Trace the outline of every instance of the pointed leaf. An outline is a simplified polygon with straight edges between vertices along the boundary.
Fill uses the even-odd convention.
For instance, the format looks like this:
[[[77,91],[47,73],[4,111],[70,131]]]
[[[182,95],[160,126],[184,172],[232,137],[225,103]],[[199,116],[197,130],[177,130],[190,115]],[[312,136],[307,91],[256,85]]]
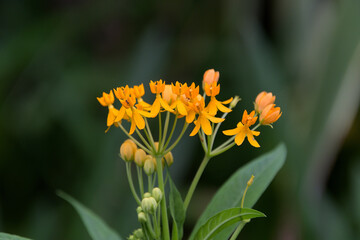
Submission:
[[[244,206],[248,207],[252,207],[260,197],[265,190],[269,185],[284,163],[286,155],[286,148],[284,144],[281,144],[268,153],[261,156],[250,162],[235,172],[220,189],[213,198],[198,221],[191,235],[190,239],[194,239],[194,235],[203,224],[213,215],[225,209],[236,207],[240,207],[243,193],[245,189],[246,185],[252,174],[255,176],[254,182],[247,192]],[[236,226],[227,228],[219,234],[217,239],[226,239],[234,230]]]
[[[26,238],[10,234],[0,232],[0,240],[31,240],[28,238]]]
[[[71,204],[76,210],[80,216],[90,235],[93,240],[122,240],[121,236],[116,235],[118,234],[108,226],[106,224],[103,220],[91,211],[76,200],[67,194],[59,190],[56,194]]]
[[[208,219],[206,223],[201,226],[195,235],[195,239],[200,239],[204,240],[211,239],[215,236],[222,230],[229,226],[241,221],[247,220],[258,217],[266,217],[263,213],[252,209],[242,208],[231,208],[222,211],[216,214],[212,217]]]
[[[183,202],[181,195],[172,180],[170,176],[168,174],[169,178],[170,191],[169,196],[169,206],[171,215],[173,219],[173,231],[172,235],[173,235],[172,239],[174,240],[183,238],[182,237],[183,231],[183,225],[185,218],[185,210]]]

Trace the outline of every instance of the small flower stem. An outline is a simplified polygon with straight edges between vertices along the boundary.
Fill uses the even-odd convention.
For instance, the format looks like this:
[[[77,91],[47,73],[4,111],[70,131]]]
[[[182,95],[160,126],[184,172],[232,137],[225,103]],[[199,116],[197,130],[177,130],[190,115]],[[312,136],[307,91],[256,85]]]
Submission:
[[[142,149],[149,154],[151,154],[151,152],[144,146],[140,143],[133,137],[132,137],[122,125],[123,124],[118,124],[118,125],[123,132],[133,141]]]
[[[152,178],[152,176],[148,176],[148,192],[151,192],[153,187]]]
[[[251,129],[253,131],[257,129],[257,128],[261,126],[261,124],[259,122],[255,127]]]
[[[138,166],[136,166],[137,170],[138,179],[140,192],[141,194],[142,197],[144,193],[143,180],[143,176],[141,168]]]
[[[145,132],[147,136],[152,147],[154,152],[157,152],[157,149],[155,148],[154,141],[149,125],[147,120],[145,117],[146,130],[144,129]]]
[[[223,147],[223,148],[213,152],[210,154],[212,158],[213,157],[223,153],[224,152],[228,150],[233,147],[233,146],[237,143],[233,142],[231,143],[225,147]]]
[[[144,234],[146,238],[146,240],[149,240],[149,235],[151,234],[149,234],[145,223],[141,223],[142,228],[144,232]]]
[[[160,218],[161,210],[159,206],[157,209],[156,218],[157,224],[158,222],[156,232],[158,237],[162,236],[161,235],[161,231]]]
[[[151,239],[156,239],[156,236],[153,229],[151,225],[150,218],[148,214],[146,214],[147,216],[146,227],[148,231],[148,232],[151,236]]]
[[[222,123],[223,122],[221,122],[217,124],[214,131],[212,135],[210,149],[214,148],[213,147],[214,142],[215,138],[216,135]],[[228,114],[228,112],[225,113],[220,117],[224,119]]]
[[[170,112],[167,112],[165,122],[163,134],[161,145],[160,144],[159,150],[162,151],[164,147],[164,144],[165,142],[168,129],[170,114]]]
[[[163,148],[163,149],[167,149],[166,148],[168,145],[173,135],[174,131],[175,130],[178,117],[178,114],[176,114],[175,117],[172,129],[166,142]]]
[[[144,144],[149,149],[151,149],[151,146],[149,144],[138,129],[136,128],[135,130],[137,134]]]
[[[206,139],[204,139],[202,131],[200,130],[198,133],[198,134],[200,141],[201,144],[205,153],[207,152],[206,143]]]
[[[160,147],[162,140],[163,142],[162,137],[162,123],[161,112],[159,112],[158,117],[159,115],[158,119],[159,117],[159,137],[158,135],[159,149],[157,150],[160,150]]]
[[[126,162],[126,170],[127,176],[129,183],[130,188],[133,195],[135,199],[139,206],[141,206],[141,202],[135,190],[132,178],[131,169],[131,164],[130,162]]]
[[[169,148],[165,150],[163,154],[164,154],[164,155],[170,151],[175,147],[182,137],[186,130],[188,126],[188,122],[187,124],[185,121],[182,131],[176,140]]]
[[[232,235],[230,239],[231,240],[236,240],[237,237],[244,226],[245,226],[246,222],[242,221],[240,223]]]
[[[167,213],[165,188],[164,183],[163,176],[162,161],[163,155],[156,155],[157,169],[158,179],[158,183],[159,187],[162,192],[164,197],[162,199],[160,203],[161,205],[162,219],[161,224],[162,222],[163,240],[170,240],[169,226],[168,223],[168,217]]]
[[[230,138],[222,144],[212,151],[212,152],[216,152],[222,149],[228,145],[229,144],[233,142],[235,138],[235,136],[234,136]]]
[[[194,192],[200,179],[203,172],[208,163],[211,158],[209,155],[205,155],[200,165],[192,182],[189,189],[184,201],[184,205],[185,211],[186,211],[190,202]]]

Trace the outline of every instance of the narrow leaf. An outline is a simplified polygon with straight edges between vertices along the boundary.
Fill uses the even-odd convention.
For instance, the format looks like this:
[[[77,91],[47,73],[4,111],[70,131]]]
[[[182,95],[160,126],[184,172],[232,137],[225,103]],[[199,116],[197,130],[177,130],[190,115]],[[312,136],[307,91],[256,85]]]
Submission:
[[[0,240],[31,240],[28,238],[26,238],[10,234],[0,232]]]
[[[216,235],[222,230],[229,226],[241,221],[247,220],[258,217],[266,217],[263,213],[252,209],[242,208],[231,208],[222,211],[216,214],[212,217],[208,219],[206,223],[201,226],[195,235],[195,239],[200,239],[204,240],[211,239]]]
[[[56,194],[71,204],[76,210],[80,216],[90,235],[93,240],[122,240],[121,236],[116,235],[118,234],[108,226],[106,224],[103,220],[91,211],[76,200],[67,194],[59,190]]]
[[[268,153],[261,156],[250,162],[235,172],[219,190],[215,195],[199,219],[189,239],[194,239],[195,234],[202,225],[213,215],[225,209],[236,207],[240,207],[242,196],[248,180],[250,179],[251,175],[255,176],[254,182],[247,192],[244,206],[251,208],[260,197],[271,182],[284,163],[286,155],[286,148],[284,144],[281,144]],[[232,227],[228,227],[214,239],[227,239],[229,235],[233,232],[236,227],[235,225]]]
[[[169,206],[171,215],[173,219],[173,235],[172,239],[174,240],[183,238],[182,237],[183,231],[183,225],[185,218],[185,210],[183,202],[181,195],[172,180],[170,176],[168,174],[169,178],[170,191],[169,196]]]

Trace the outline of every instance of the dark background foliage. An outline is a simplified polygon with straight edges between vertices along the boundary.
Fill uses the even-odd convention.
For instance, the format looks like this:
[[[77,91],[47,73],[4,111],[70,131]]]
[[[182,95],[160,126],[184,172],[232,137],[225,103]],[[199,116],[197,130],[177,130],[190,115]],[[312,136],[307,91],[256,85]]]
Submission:
[[[251,110],[255,96],[262,90],[271,91],[277,96],[277,104],[283,108],[283,115],[273,129],[263,128],[259,137],[260,149],[253,149],[246,143],[212,160],[204,174],[190,207],[185,230],[187,235],[206,204],[225,180],[239,167],[251,159],[271,149],[283,140],[288,146],[288,157],[285,166],[255,207],[266,214],[269,218],[255,220],[245,228],[241,236],[245,239],[354,239],[360,238],[360,154],[358,146],[360,141],[359,114],[360,77],[360,2],[356,0],[307,0],[239,1],[235,0],[159,1],[125,1],[105,0],[101,1],[63,0],[0,1],[0,230],[37,239],[90,239],[74,210],[54,194],[56,189],[63,189],[98,213],[111,226],[125,237],[138,226],[133,201],[126,181],[124,165],[117,155],[125,135],[115,128],[104,134],[107,111],[96,101],[96,97],[116,86],[137,84],[162,78],[166,81],[201,82],[204,71],[210,67],[220,71],[221,100],[238,94],[243,99],[224,124],[224,128],[232,128],[241,117],[243,109]],[[171,169],[175,181],[184,195],[203,154],[197,138],[185,137],[174,151],[175,162]]]

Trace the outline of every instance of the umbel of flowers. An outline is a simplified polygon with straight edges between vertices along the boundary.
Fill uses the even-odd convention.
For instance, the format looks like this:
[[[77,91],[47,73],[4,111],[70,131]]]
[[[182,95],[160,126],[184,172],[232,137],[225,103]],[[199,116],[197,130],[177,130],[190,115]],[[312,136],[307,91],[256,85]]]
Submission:
[[[222,123],[240,100],[238,96],[222,101],[220,95],[219,73],[212,68],[204,73],[201,89],[194,83],[189,84],[178,82],[167,84],[162,80],[150,81],[149,85],[151,93],[155,97],[152,103],[145,102],[142,98],[145,94],[144,84],[131,87],[127,85],[115,88],[108,93],[103,92],[102,96],[97,98],[101,105],[108,108],[107,125],[107,131],[113,126],[122,130],[128,138],[120,147],[120,156],[125,162],[127,175],[131,191],[138,206],[136,210],[141,227],[133,232],[129,239],[170,239],[169,219],[168,215],[164,176],[168,167],[172,166],[174,160],[171,152],[185,134],[187,128],[191,127],[190,136],[198,135],[204,152],[204,157],[188,191],[183,203],[185,213],[189,204],[198,182],[207,164],[211,158],[224,152],[236,145],[242,145],[245,139],[254,147],[261,147],[255,138],[261,134],[256,130],[261,126],[266,125],[270,126],[279,119],[282,114],[280,108],[275,106],[275,97],[272,93],[264,92],[259,93],[255,100],[254,109],[249,114],[247,110],[243,111],[242,119],[237,124],[235,128],[222,131],[224,135],[231,136],[228,140],[214,148],[215,139]],[[154,132],[147,121],[154,120],[158,125],[158,131]],[[137,184],[134,184],[132,167],[136,166]],[[181,129],[177,135],[177,128]]]

